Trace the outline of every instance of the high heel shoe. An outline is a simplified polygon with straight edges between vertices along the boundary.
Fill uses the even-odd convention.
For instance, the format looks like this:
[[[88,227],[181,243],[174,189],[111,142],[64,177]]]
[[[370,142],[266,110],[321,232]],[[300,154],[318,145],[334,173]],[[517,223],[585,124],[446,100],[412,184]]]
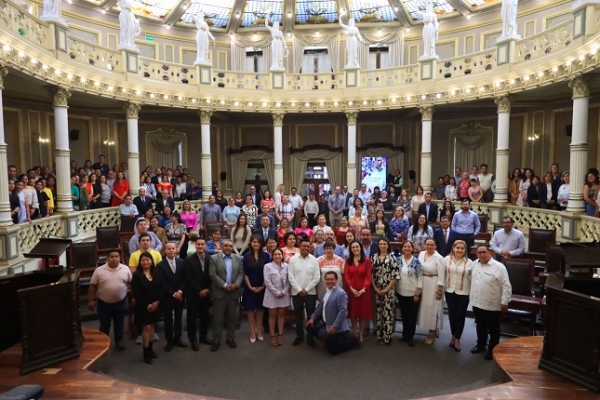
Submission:
[[[278,343],[275,335],[270,335],[270,342],[271,346],[276,347],[278,347]]]
[[[278,336],[277,343],[278,346],[282,346],[283,344],[283,336],[282,334],[280,335],[276,335]]]

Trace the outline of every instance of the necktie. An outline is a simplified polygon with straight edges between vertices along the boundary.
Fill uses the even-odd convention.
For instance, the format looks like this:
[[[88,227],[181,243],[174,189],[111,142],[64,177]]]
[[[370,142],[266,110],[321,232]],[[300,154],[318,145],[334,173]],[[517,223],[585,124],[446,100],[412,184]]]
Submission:
[[[174,260],[170,260],[170,263],[172,271],[175,275],[176,272],[176,267],[175,262]]]
[[[265,243],[266,243],[268,236],[268,230],[266,229],[264,229],[264,233],[263,234]]]
[[[145,204],[145,197],[142,197],[142,202],[144,206]]]
[[[447,229],[444,229],[444,233],[445,243],[447,243],[448,239],[448,234]]]

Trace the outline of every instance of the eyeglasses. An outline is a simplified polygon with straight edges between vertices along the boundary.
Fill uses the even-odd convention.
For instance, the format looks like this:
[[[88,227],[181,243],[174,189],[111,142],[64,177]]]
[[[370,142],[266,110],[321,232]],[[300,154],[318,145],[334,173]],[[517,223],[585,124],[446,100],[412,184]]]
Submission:
[[[487,249],[486,251],[477,251],[477,254],[484,254],[488,253]]]

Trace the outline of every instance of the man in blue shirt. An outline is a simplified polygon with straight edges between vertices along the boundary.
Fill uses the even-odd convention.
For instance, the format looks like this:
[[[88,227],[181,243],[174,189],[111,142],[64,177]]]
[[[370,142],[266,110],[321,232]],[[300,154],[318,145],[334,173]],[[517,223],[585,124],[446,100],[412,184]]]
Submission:
[[[474,247],[474,238],[480,232],[481,224],[478,215],[474,212],[470,210],[470,204],[469,200],[463,200],[461,204],[461,212],[454,215],[452,222],[452,229],[459,233],[459,240],[466,241],[467,247],[467,251],[468,253],[473,245]]]

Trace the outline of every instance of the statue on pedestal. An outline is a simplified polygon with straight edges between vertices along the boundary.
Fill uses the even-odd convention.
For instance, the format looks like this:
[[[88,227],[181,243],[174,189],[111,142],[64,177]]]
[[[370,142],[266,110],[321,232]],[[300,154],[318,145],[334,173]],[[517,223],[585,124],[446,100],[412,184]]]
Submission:
[[[283,32],[280,31],[278,21],[273,21],[273,27],[269,27],[269,19],[265,17],[265,26],[270,32],[272,37],[271,50],[271,64],[270,69],[271,71],[275,70],[280,71],[285,70],[283,58],[287,57],[287,53],[288,51]]]
[[[517,21],[516,23],[517,14],[518,0],[503,0],[501,9],[502,23],[502,33],[499,40],[510,39],[520,39],[520,35],[518,35],[517,30]]]
[[[117,49],[119,50],[124,49],[139,52],[139,48],[135,44],[133,39],[141,34],[141,28],[139,23],[132,10],[132,0],[119,0],[118,2],[121,9],[119,16],[120,30],[120,40]]]
[[[437,58],[435,47],[435,43],[439,36],[439,24],[436,15],[433,10],[433,4],[428,0],[425,11],[422,15],[423,22],[424,24],[422,33],[423,39],[423,55],[420,59],[428,59]]]
[[[208,56],[209,46],[209,38],[215,41],[214,36],[210,33],[209,27],[207,23],[204,19],[205,15],[203,12],[199,12],[197,15],[193,15],[191,19],[195,22],[197,29],[196,39],[197,45],[197,57],[193,65],[212,65],[210,61]]]
[[[55,22],[63,25],[68,26],[67,22],[62,18],[61,11],[61,0],[43,0],[43,13],[40,18],[41,20],[51,22]]]
[[[347,35],[346,45],[347,61],[345,68],[355,69],[361,67],[358,60],[358,41],[365,43],[362,37],[360,34],[359,29],[355,26],[355,22],[354,18],[349,18],[348,25],[344,25],[339,19],[339,24],[345,31]]]

